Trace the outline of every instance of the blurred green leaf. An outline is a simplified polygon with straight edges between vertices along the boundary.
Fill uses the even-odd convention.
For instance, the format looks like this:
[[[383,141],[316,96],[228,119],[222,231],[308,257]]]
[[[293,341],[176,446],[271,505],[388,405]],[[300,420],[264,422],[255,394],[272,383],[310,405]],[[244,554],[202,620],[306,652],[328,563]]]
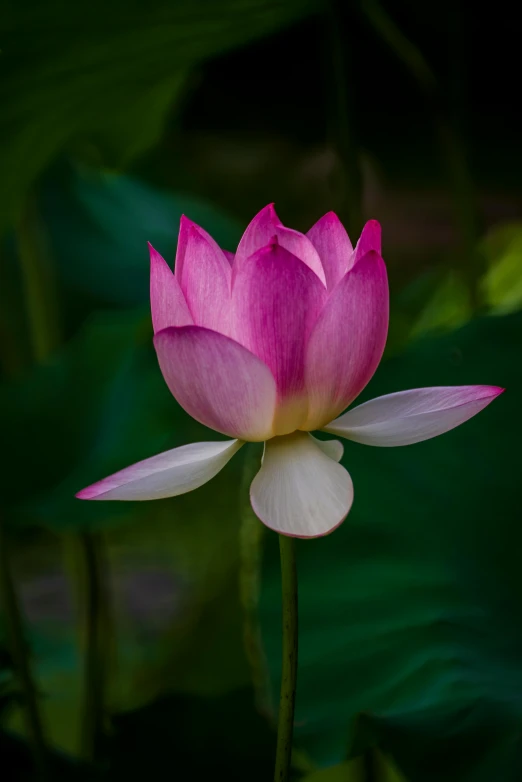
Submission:
[[[50,364],[35,369],[28,377],[0,388],[0,423],[5,451],[10,454],[0,477],[4,511],[15,535],[24,525],[41,525],[66,534],[91,527],[105,530],[118,645],[117,659],[108,661],[111,707],[119,710],[133,708],[168,690],[218,695],[248,682],[248,670],[242,646],[241,612],[237,585],[239,485],[243,458],[241,453],[217,478],[197,492],[169,500],[147,503],[88,503],[73,497],[78,489],[126,465],[170,447],[214,436],[182,411],[166,388],[153,351],[149,313],[140,311],[94,317]],[[81,693],[81,667],[69,586],[63,572],[62,553],[54,541],[51,555],[37,543],[29,570],[22,560],[16,571],[27,617],[34,663],[44,697],[43,708],[49,736],[56,745],[75,753],[79,734],[78,718]],[[16,710],[9,724],[21,731],[20,712]],[[45,613],[55,602],[50,617]]]
[[[441,333],[460,327],[470,320],[473,314],[471,298],[467,283],[462,274],[446,265],[428,271],[419,276],[396,296],[392,301],[394,316],[391,320],[387,349],[388,355],[402,350],[408,343],[430,333]],[[522,309],[522,223],[516,222],[494,227],[480,242],[478,252],[487,261],[487,268],[480,282],[481,295],[486,311],[492,314],[508,314]]]
[[[105,315],[92,320],[48,365],[38,367],[20,380],[0,387],[0,415],[4,446],[9,456],[0,479],[0,490],[9,518],[26,518],[32,523],[41,522],[60,528],[74,528],[116,515],[118,510],[88,508],[95,503],[81,503],[73,497],[86,479],[129,460],[139,453],[143,456],[162,447],[170,436],[182,437],[179,425],[180,410],[165,387],[150,348],[150,320],[145,312],[118,316]],[[143,410],[151,411],[145,428],[143,425]]]
[[[117,644],[107,661],[108,713],[122,712],[144,706],[155,698],[173,692],[216,698],[249,683],[249,672],[242,643],[242,616],[237,585],[238,547],[237,486],[242,468],[239,457],[226,467],[224,473],[196,492],[169,500],[146,503],[126,503],[132,524],[112,529],[106,536],[106,561],[111,600],[109,611]],[[81,654],[70,587],[63,571],[60,547],[55,541],[54,546],[23,547],[32,568],[19,563],[17,581],[27,622],[33,665],[43,697],[41,705],[48,737],[52,744],[74,755],[79,750],[82,686]],[[14,710],[8,725],[15,731],[24,732],[20,709]]]
[[[522,314],[475,320],[460,330],[420,342],[382,364],[362,399],[403,389],[434,385],[489,383],[508,387],[505,394],[469,423],[443,436],[408,448],[379,449],[346,442],[343,461],[353,477],[356,501],[346,522],[329,537],[313,541],[296,541],[300,584],[300,656],[295,739],[321,765],[335,764],[343,759],[349,727],[355,715],[365,711],[379,722],[379,744],[398,759],[410,782],[454,781],[485,782],[493,778],[516,782],[522,762],[522,744],[512,740],[522,717],[522,626],[520,620],[522,585],[520,563],[522,502],[519,487],[519,443],[522,438],[520,409]],[[268,533],[260,611],[268,659],[276,693],[280,668],[280,603],[279,566],[276,536]]]
[[[466,282],[458,271],[443,266],[431,269],[418,276],[397,295],[393,297],[391,302],[392,314],[386,349],[387,356],[402,352],[409,343],[429,334],[442,333],[456,329],[470,320],[472,316],[471,298]]]
[[[212,205],[194,197],[158,190],[132,177],[102,172],[80,167],[64,166],[45,181],[41,191],[40,206],[46,225],[53,257],[61,277],[69,287],[107,302],[116,304],[147,303],[149,295],[149,263],[147,240],[173,265],[181,215],[185,214],[208,231],[223,248],[234,249],[240,239],[241,227]]]
[[[436,287],[413,326],[409,335],[409,340],[415,340],[424,335],[433,332],[447,331],[458,328],[470,320],[472,316],[471,297],[466,282],[458,271],[450,270],[445,273],[442,279]]]
[[[83,2],[78,5],[56,0],[43,4],[34,0],[21,4],[9,4],[2,15],[2,59],[0,139],[0,201],[1,229],[19,208],[29,187],[61,150],[83,139],[105,137],[117,163],[143,150],[159,133],[168,103],[173,99],[185,73],[199,62],[227,49],[241,45],[291,23],[319,7],[314,0],[198,0],[188,5],[181,0],[126,3]]]
[[[488,269],[482,281],[482,289],[484,297],[491,311],[498,314],[504,314],[522,309],[522,223],[516,222],[494,228],[482,241],[481,250],[488,263]]]

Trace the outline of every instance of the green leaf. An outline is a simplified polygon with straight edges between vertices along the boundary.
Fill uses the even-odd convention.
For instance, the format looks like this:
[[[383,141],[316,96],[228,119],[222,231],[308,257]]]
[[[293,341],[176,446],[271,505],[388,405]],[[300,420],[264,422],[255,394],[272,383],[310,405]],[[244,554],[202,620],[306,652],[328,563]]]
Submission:
[[[429,334],[435,334],[453,330],[468,322],[472,316],[471,298],[465,281],[460,273],[441,266],[427,271],[419,275],[392,299],[391,304],[393,316],[390,320],[389,333],[386,348],[386,355],[390,356],[402,352],[409,343]]]
[[[0,492],[10,520],[44,524],[55,529],[77,529],[127,516],[132,505],[90,503],[77,501],[73,495],[83,486],[130,463],[186,441],[195,430],[191,421],[175,402],[162,379],[152,347],[150,317],[146,311],[118,315],[101,315],[87,323],[84,329],[49,364],[35,368],[28,376],[0,388],[0,416],[5,452],[10,455],[0,476]]]
[[[409,339],[413,341],[428,333],[454,330],[470,320],[472,313],[470,293],[466,282],[458,272],[454,270],[446,272],[415,322],[409,334]]]
[[[272,32],[299,19],[317,7],[315,0],[197,0],[188,5],[184,0],[137,2],[130,9],[126,3],[81,2],[68,4],[55,0],[42,4],[30,0],[22,4],[10,4],[3,14],[2,59],[0,142],[0,200],[1,230],[19,208],[29,187],[60,151],[82,139],[97,139],[105,133],[119,163],[154,141],[160,130],[167,105],[174,98],[185,73],[197,63],[226,50]]]
[[[481,245],[481,251],[488,262],[488,269],[482,281],[482,288],[484,297],[491,310],[498,314],[504,314],[522,309],[522,223],[516,222],[495,227],[484,239]]]
[[[522,747],[511,740],[522,718],[522,627],[519,610],[522,603],[519,449],[522,433],[520,410],[522,314],[477,319],[458,331],[413,344],[404,354],[384,361],[362,399],[404,389],[426,386],[489,383],[507,387],[506,393],[470,422],[438,438],[406,448],[373,448],[347,442],[343,462],[353,476],[355,503],[345,523],[330,536],[314,541],[296,541],[300,590],[300,646],[295,740],[322,766],[343,760],[350,724],[361,711],[377,720],[379,742],[399,763],[411,782],[453,781],[486,782],[492,778],[515,782],[522,759]],[[280,668],[280,589],[277,536],[268,533],[260,608],[267,656],[276,693]]]
[[[141,311],[98,316],[48,365],[37,368],[28,376],[0,389],[0,423],[3,447],[8,455],[0,475],[3,511],[14,535],[23,534],[22,525],[41,525],[54,533],[24,542],[23,557],[14,563],[25,615],[29,617],[29,640],[40,689],[45,695],[42,705],[50,742],[73,753],[77,752],[81,695],[81,661],[70,588],[63,570],[63,554],[56,532],[69,534],[94,527],[105,531],[106,554],[119,652],[117,659],[107,660],[110,709],[132,709],[167,690],[218,696],[248,682],[249,674],[242,643],[241,610],[237,585],[239,486],[244,456],[241,451],[222,473],[198,491],[170,500],[136,503],[82,502],[73,495],[82,487],[133,462],[174,446],[215,436],[183,412],[166,387],[153,352],[149,313]],[[10,727],[21,731],[23,722],[18,708],[11,718]]]
[[[40,207],[45,223],[52,255],[61,277],[70,288],[109,303],[122,304],[148,303],[149,293],[149,260],[147,246],[148,240],[172,265],[175,255],[180,218],[183,213],[206,229],[223,248],[235,248],[241,236],[241,226],[218,209],[201,199],[156,189],[133,177],[97,171],[82,167],[64,166],[45,182],[41,192]]]

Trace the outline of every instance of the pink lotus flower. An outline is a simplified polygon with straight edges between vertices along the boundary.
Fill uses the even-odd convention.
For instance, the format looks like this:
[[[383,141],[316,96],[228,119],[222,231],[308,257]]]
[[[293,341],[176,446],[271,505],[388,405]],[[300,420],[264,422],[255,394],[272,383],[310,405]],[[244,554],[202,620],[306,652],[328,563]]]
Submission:
[[[493,386],[434,387],[403,391],[371,400],[340,415],[364,389],[377,368],[385,346],[389,314],[387,273],[381,254],[380,226],[375,220],[367,223],[354,250],[338,216],[329,212],[304,235],[281,224],[272,205],[268,205],[249,224],[234,255],[222,250],[202,228],[182,217],[174,272],[151,246],[151,303],[155,346],[161,370],[171,392],[191,417],[234,440],[186,445],[146,459],[77,493],[81,499],[116,500],[146,500],[175,496],[192,490],[212,479],[247,441],[265,441],[264,457],[250,490],[252,509],[267,526],[285,535],[307,538],[328,534],[344,520],[353,502],[353,485],[349,474],[339,462],[344,448],[338,440],[318,441],[309,432],[320,430],[368,445],[383,446],[407,445],[437,436],[461,424],[487,406],[503,389]]]

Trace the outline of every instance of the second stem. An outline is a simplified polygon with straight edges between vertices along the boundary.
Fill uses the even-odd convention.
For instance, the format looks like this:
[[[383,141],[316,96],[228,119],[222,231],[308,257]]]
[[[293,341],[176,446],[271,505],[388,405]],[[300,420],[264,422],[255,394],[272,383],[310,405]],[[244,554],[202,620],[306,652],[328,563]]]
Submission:
[[[282,585],[282,672],[278,724],[276,756],[274,782],[289,782],[292,753],[297,673],[298,655],[298,589],[294,539],[283,535],[279,535]]]
[[[82,574],[81,592],[80,597],[83,601],[84,641],[84,696],[82,738],[82,754],[85,761],[96,762],[100,740],[103,734],[104,711],[105,707],[104,696],[105,683],[104,668],[105,635],[106,629],[104,620],[107,610],[107,598],[104,587],[104,577],[101,553],[102,540],[95,533],[85,532],[79,535],[80,549],[83,561],[81,570]]]

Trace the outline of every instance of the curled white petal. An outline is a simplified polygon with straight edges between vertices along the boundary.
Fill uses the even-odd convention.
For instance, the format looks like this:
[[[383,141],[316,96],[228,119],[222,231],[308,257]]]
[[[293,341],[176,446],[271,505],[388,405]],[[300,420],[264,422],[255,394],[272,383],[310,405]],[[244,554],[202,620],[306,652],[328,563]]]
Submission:
[[[312,436],[304,432],[296,432],[290,435],[273,438],[266,443],[261,469],[252,482],[250,492],[252,506],[256,514],[265,525],[278,532],[289,536],[307,538],[322,536],[334,530],[344,519],[350,510],[353,500],[353,483],[346,469],[331,458]],[[334,454],[334,449],[328,443],[327,450]],[[335,447],[335,454],[339,455],[339,450]]]
[[[310,435],[319,448],[330,458],[337,462],[341,461],[344,451],[344,445],[338,440],[320,440],[314,436]]]

